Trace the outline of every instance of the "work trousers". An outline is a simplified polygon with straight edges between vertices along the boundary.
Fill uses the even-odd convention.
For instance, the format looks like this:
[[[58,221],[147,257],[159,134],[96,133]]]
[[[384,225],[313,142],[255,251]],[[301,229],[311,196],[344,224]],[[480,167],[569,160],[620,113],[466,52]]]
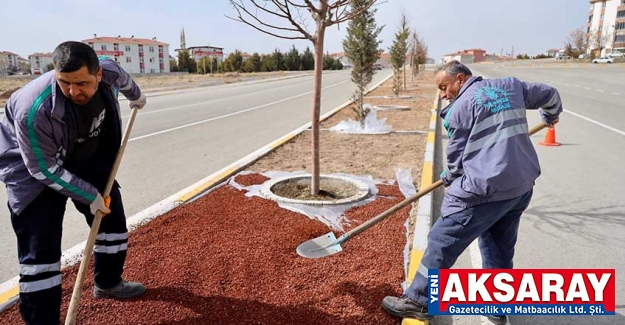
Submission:
[[[67,197],[48,187],[17,216],[10,208],[12,225],[17,236],[18,256],[20,267],[19,284],[20,314],[27,325],[60,325],[61,289],[61,248],[62,226],[67,201]],[[128,238],[126,220],[118,184],[115,182],[110,194],[111,200],[110,207],[111,213],[103,217],[93,250],[94,264],[94,281],[98,287],[105,289],[110,288],[120,283],[126,256]],[[88,205],[72,200],[77,210],[84,215],[90,227],[94,218]],[[106,182],[100,181],[100,184],[93,183],[102,194]]]
[[[511,269],[513,265],[514,248],[516,243],[521,215],[529,205],[532,195],[532,189],[523,195],[512,199],[481,204],[438,219],[430,231],[426,250],[412,282],[410,286],[405,293],[410,299],[424,306],[428,307],[428,269],[447,269],[452,267],[458,258],[475,239],[479,237],[479,246],[482,257],[482,269]]]

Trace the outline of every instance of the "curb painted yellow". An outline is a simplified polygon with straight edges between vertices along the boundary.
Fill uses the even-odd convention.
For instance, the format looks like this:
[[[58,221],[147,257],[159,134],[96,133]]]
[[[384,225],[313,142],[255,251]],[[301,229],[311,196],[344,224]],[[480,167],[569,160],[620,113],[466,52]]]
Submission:
[[[414,227],[414,240],[409,259],[408,275],[407,282],[411,283],[416,273],[425,252],[425,243],[430,227],[432,206],[432,193],[420,198],[417,213],[417,217]],[[439,101],[440,92],[437,91],[433,104],[430,125],[430,129],[428,133],[420,187],[423,188],[431,185],[434,181],[434,165],[435,143],[436,140],[438,112],[440,100]],[[429,321],[423,321],[410,318],[403,318],[401,325],[428,325]]]
[[[17,286],[16,286],[14,287],[13,287],[7,291],[1,294],[0,295],[0,303],[2,303],[6,302],[19,294],[19,290]]]

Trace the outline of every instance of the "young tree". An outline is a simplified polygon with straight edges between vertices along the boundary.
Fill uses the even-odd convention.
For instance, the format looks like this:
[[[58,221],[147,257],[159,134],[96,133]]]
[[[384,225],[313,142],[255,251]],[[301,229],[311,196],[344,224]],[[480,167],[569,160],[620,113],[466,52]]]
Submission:
[[[603,50],[606,46],[612,39],[612,34],[610,33],[602,33],[602,31],[597,30],[593,30],[589,33],[588,37],[588,41],[591,46],[594,50],[598,50],[598,55],[601,56],[603,51]]]
[[[262,67],[262,64],[261,57],[258,52],[254,52],[250,58],[248,60],[252,62],[253,66],[253,72],[260,72]]]
[[[314,56],[309,47],[307,47],[305,51],[302,53],[301,58],[302,70],[308,71],[309,70],[313,70],[314,68]]]
[[[410,35],[410,30],[408,26],[408,21],[405,13],[402,13],[398,29],[395,34],[395,38],[390,49],[391,61],[394,71],[393,86],[393,90],[396,96],[399,96],[399,92],[401,88],[401,74],[404,68],[408,46],[407,42]]]
[[[374,71],[373,66],[380,57],[380,53],[378,36],[384,27],[377,27],[375,17],[376,9],[367,9],[361,10],[361,6],[365,4],[365,0],[352,0],[351,5],[353,11],[362,11],[362,14],[354,18],[348,23],[347,32],[347,37],[343,41],[343,48],[346,56],[351,62],[353,66],[351,72],[351,79],[357,87],[353,96],[356,103],[355,110],[358,120],[363,128],[365,120],[369,112],[369,109],[364,110],[364,93],[367,86],[373,79]]]
[[[244,23],[261,32],[277,37],[290,40],[303,39],[311,41],[313,45],[315,57],[312,115],[312,135],[311,139],[312,155],[312,166],[311,195],[319,195],[319,123],[323,60],[325,34],[327,28],[347,21],[359,15],[361,11],[349,10],[350,0],[322,0],[318,1],[306,0],[286,0],[282,1],[276,0],[269,1],[255,0],[229,0],[237,14],[235,20]],[[305,16],[307,12],[313,20],[314,29],[309,29]],[[365,4],[361,7],[368,9],[378,0],[365,0]]]
[[[279,49],[275,49],[272,55],[273,56],[274,68],[275,71],[281,71],[286,70],[285,67],[284,55],[283,54]]]
[[[275,71],[275,64],[273,59],[273,55],[262,54],[261,59],[261,71],[264,72],[268,72]]]
[[[586,53],[588,45],[588,36],[585,31],[584,27],[580,27],[569,34],[564,44],[571,44],[571,47],[576,49],[578,55],[581,54]]]
[[[243,57],[241,51],[237,49],[235,49],[235,51],[230,53],[226,59],[225,58],[224,63],[225,71],[228,72],[236,72],[241,71],[241,70],[243,66]]]
[[[427,60],[428,49],[426,44],[424,40],[418,36],[418,32],[413,31],[410,38],[410,63],[412,75],[413,80],[417,76],[420,71],[420,66],[425,64]]]
[[[191,60],[188,50],[182,50],[178,52],[178,67],[179,71],[187,72],[191,73],[191,67],[190,69],[191,63],[192,58]],[[195,62],[192,63],[195,64]]]
[[[286,70],[291,71],[299,71],[301,68],[301,60],[299,52],[295,46],[293,45],[292,49],[287,53],[284,59],[284,62]]]
[[[170,71],[173,72],[177,72],[178,70],[178,65],[175,59],[171,59],[169,60],[170,66]]]

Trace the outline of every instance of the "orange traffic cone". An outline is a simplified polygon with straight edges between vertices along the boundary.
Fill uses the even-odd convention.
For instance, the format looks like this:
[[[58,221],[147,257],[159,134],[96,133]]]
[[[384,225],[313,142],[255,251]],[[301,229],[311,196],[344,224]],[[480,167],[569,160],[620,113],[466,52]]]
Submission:
[[[546,135],[544,141],[539,143],[540,145],[547,146],[559,146],[562,144],[557,142],[556,143],[555,127],[549,127]]]

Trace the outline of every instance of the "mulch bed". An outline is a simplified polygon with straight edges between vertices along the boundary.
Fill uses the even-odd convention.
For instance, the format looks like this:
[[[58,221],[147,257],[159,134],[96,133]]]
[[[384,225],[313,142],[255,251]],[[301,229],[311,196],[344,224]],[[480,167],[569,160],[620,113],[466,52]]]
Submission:
[[[165,324],[169,325],[200,324],[397,324],[398,320],[387,315],[381,308],[381,300],[387,295],[401,294],[400,283],[404,282],[403,251],[406,240],[404,223],[409,214],[410,206],[404,208],[391,217],[342,245],[344,252],[320,259],[306,259],[296,254],[296,247],[303,242],[329,232],[326,226],[303,215],[280,208],[276,203],[257,197],[246,197],[245,192],[225,184],[193,202],[173,210],[131,233],[125,279],[144,282],[148,289],[144,296],[127,301],[107,300],[94,300],[91,295],[93,284],[90,274],[85,284],[77,324]],[[381,196],[371,203],[346,211],[345,216],[352,221],[347,230],[381,213],[404,199],[396,185],[377,185]],[[65,317],[77,271],[77,265],[63,271],[63,304],[62,317]],[[0,324],[21,324],[16,305],[1,315]],[[237,176],[236,181],[244,185],[260,184],[267,179],[261,174]]]

